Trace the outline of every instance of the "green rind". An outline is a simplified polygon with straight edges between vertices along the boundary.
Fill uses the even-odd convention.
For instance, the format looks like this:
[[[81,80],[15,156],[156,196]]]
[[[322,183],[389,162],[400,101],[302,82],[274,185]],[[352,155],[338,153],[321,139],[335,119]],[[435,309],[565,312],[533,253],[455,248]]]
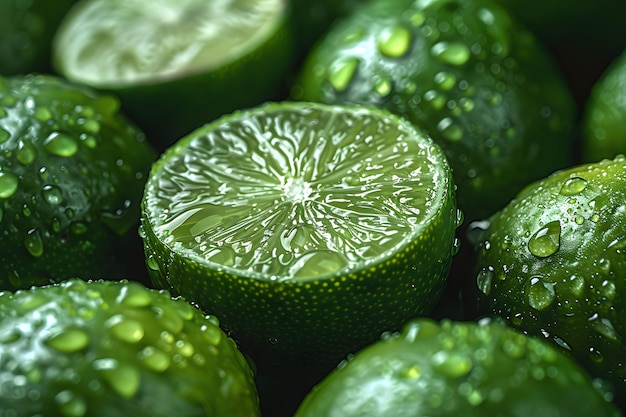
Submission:
[[[583,128],[581,157],[584,162],[595,162],[605,158],[613,158],[619,154],[626,153],[626,103],[626,51],[623,51],[611,64],[594,84],[587,101],[582,121]]]
[[[350,353],[377,339],[382,331],[397,329],[409,318],[429,312],[435,305],[443,289],[455,250],[455,234],[458,222],[453,180],[443,153],[434,154],[432,163],[441,165],[438,198],[428,209],[429,216],[411,238],[393,254],[370,265],[313,278],[275,280],[259,274],[244,274],[232,268],[219,267],[185,251],[168,245],[155,233],[156,215],[149,205],[151,179],[156,178],[167,160],[167,153],[153,167],[143,200],[142,233],[149,272],[155,286],[168,289],[198,304],[203,310],[219,316],[223,325],[253,359],[259,363],[286,368],[333,365]],[[194,137],[193,133],[166,152],[184,153],[185,147]],[[241,115],[237,112],[202,128],[206,131]],[[273,103],[265,105],[265,109],[287,107],[298,103]],[[323,109],[324,105],[309,103],[298,104]],[[342,107],[327,106],[341,112]],[[407,123],[398,118],[397,123]]]
[[[0,163],[2,196],[0,200],[0,289],[11,290],[49,283],[76,276],[87,279],[113,277],[122,278],[130,265],[137,264],[128,253],[138,239],[135,228],[138,224],[144,183],[156,153],[146,142],[142,133],[119,112],[119,101],[112,96],[99,94],[56,77],[42,76],[0,78],[0,134],[4,140],[0,144]],[[54,141],[49,138],[60,132],[61,142],[70,146],[52,151]]]
[[[3,387],[0,391],[0,402],[4,415],[53,417],[157,417],[161,416],[200,417],[206,416],[237,417],[261,416],[253,372],[233,341],[220,328],[216,318],[205,315],[182,299],[173,299],[168,292],[149,289],[136,282],[120,281],[85,281],[73,279],[59,284],[10,293],[0,293],[0,378]]]
[[[477,286],[480,290],[480,312],[502,316],[511,324],[529,334],[545,337],[571,355],[593,375],[613,382],[619,392],[624,390],[626,355],[624,349],[624,337],[626,333],[626,283],[626,265],[624,259],[626,216],[626,161],[623,157],[569,168],[530,185],[502,210],[486,221],[470,226],[476,257]],[[543,248],[533,245],[535,233],[545,228],[549,224],[553,232],[548,234],[549,244]],[[566,183],[575,186],[568,190]]]
[[[207,71],[195,74],[187,74],[182,68],[179,76],[164,80],[134,85],[101,85],[92,87],[118,95],[123,105],[123,110],[145,133],[149,141],[160,151],[165,149],[190,132],[206,123],[235,110],[254,106],[266,101],[277,99],[284,96],[287,85],[287,78],[293,70],[295,59],[293,29],[288,22],[289,14],[286,7],[283,15],[272,32],[256,46],[237,59]],[[58,72],[71,79],[71,68],[67,68],[63,58],[63,46],[56,41],[53,45],[53,65]]]
[[[502,207],[527,183],[568,165],[572,157],[572,130],[576,111],[573,98],[563,77],[551,56],[532,34],[512,19],[507,12],[491,2],[458,0],[419,1],[407,0],[391,2],[381,0],[369,3],[337,23],[309,53],[291,93],[293,98],[330,103],[368,104],[388,109],[411,120],[417,126],[426,130],[445,151],[453,168],[459,205],[468,220],[486,217]]]
[[[295,413],[294,417],[402,417],[505,416],[518,417],[534,415],[541,416],[619,416],[620,414],[594,385],[591,378],[571,359],[541,340],[529,337],[513,330],[499,321],[459,322],[444,320],[439,323],[421,318],[408,322],[400,332],[392,334],[360,351],[327,376],[309,393]]]

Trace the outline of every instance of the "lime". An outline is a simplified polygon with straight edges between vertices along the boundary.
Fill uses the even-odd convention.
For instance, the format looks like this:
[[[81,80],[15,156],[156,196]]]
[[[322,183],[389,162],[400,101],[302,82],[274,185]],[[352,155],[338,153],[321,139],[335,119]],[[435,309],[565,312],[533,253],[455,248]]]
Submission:
[[[409,321],[401,331],[391,334],[360,351],[324,378],[305,398],[293,417],[448,417],[465,416],[469,417],[502,416],[516,417],[529,416],[607,416],[616,417],[621,415],[610,401],[610,393],[597,388],[591,378],[570,358],[542,340],[524,335],[504,325],[501,321],[483,320],[476,322],[433,321],[429,319],[420,318]]]
[[[27,1],[19,0],[2,0],[0,4],[0,74],[5,76],[50,71],[51,39],[64,16],[76,0],[31,0]]]
[[[292,97],[297,100],[374,105],[405,117],[427,132],[444,150],[453,169],[459,205],[468,220],[483,218],[502,207],[527,183],[568,165],[572,154],[572,130],[575,113],[574,101],[562,75],[547,51],[532,34],[515,22],[506,11],[490,2],[479,0],[461,0],[399,1],[375,0],[366,4],[333,26],[311,51],[292,90]]]
[[[56,77],[28,75],[0,78],[0,290],[23,288],[72,277],[96,278],[121,277],[128,271],[125,267],[138,262],[127,256],[133,242],[141,243],[137,233],[143,187],[152,162],[157,158],[154,150],[146,143],[144,135],[119,112],[119,100],[109,95],[99,94]]]
[[[626,386],[626,352],[623,347],[626,329],[626,264],[624,260],[626,216],[626,158],[619,158],[571,167],[530,185],[502,210],[486,220],[470,225],[470,232],[475,245],[477,274],[476,285],[481,297],[481,312],[505,317],[511,325],[529,334],[545,337],[578,360],[591,374],[614,382],[621,392]]]
[[[595,162],[604,158],[614,158],[616,155],[626,153],[626,104],[626,52],[623,53],[605,70],[601,78],[596,81],[588,99],[583,117],[583,128],[581,156],[585,162]]]
[[[87,281],[72,278],[63,283],[17,291],[0,293],[0,402],[4,416],[75,417],[167,417],[173,416],[188,417],[247,417],[260,416],[259,403],[252,370],[237,346],[221,329],[215,317],[205,315],[182,299],[174,299],[166,292],[147,288],[138,282],[122,281]]]
[[[436,302],[445,282],[456,246],[455,237],[458,219],[450,168],[440,148],[429,137],[406,121],[381,109],[308,103],[283,102],[267,104],[227,115],[191,133],[167,150],[154,165],[145,188],[142,222],[148,269],[155,285],[179,294],[219,318],[227,330],[258,363],[298,365],[336,363],[348,353],[377,338],[383,330],[394,329],[410,317],[429,311]]]
[[[160,147],[168,146],[184,134],[219,115],[273,98],[282,90],[286,75],[291,68],[292,42],[287,23],[288,7],[284,0],[256,0],[205,1],[199,0],[81,0],[64,19],[55,37],[53,45],[53,62],[56,69],[68,79],[97,88],[115,92],[121,97],[125,113],[141,127],[151,142]]]

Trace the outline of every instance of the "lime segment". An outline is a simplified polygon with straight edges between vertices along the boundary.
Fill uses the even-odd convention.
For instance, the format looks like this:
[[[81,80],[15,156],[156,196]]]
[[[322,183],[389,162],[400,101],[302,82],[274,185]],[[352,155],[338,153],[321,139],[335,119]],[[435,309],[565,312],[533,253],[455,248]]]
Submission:
[[[197,0],[157,1],[133,0],[108,1],[84,1],[64,22],[55,40],[57,57],[66,76],[96,87],[118,87],[171,79],[211,70],[236,60],[270,37],[282,18],[280,0],[203,2]]]
[[[440,151],[422,137],[416,139],[412,130],[390,124],[377,123],[378,116],[367,110],[356,110],[349,116],[312,107],[283,108],[278,115],[278,105],[270,115],[257,111],[247,118],[225,123],[221,128],[207,127],[179,146],[187,148],[185,152],[171,152],[160,167],[162,171],[149,185],[146,208],[151,219],[158,219],[154,230],[158,237],[173,247],[206,261],[247,274],[273,279],[310,278],[361,267],[386,257],[407,244],[440,207],[428,204],[443,198],[446,188],[437,186],[441,175],[439,166],[429,163]],[[313,124],[296,127],[303,118],[314,120]]]
[[[146,186],[142,207],[144,246],[153,283],[179,293],[219,318],[232,335],[258,360],[270,357],[279,362],[337,360],[380,335],[381,331],[397,327],[413,315],[431,310],[441,291],[455,248],[455,232],[458,222],[451,171],[441,148],[407,121],[381,109],[289,102],[268,104],[226,116],[191,133],[166,151],[153,167]]]

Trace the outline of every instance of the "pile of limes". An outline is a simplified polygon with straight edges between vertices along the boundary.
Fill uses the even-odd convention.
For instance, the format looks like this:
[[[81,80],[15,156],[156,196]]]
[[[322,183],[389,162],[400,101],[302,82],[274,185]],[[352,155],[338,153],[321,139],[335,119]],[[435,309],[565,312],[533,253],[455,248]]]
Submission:
[[[626,12],[621,0],[576,3],[503,0],[223,0],[68,0],[50,5],[47,0],[8,0],[0,8],[0,154],[0,417],[219,416],[317,417],[322,416],[619,416],[626,411],[626,157],[626,32],[616,17]]]

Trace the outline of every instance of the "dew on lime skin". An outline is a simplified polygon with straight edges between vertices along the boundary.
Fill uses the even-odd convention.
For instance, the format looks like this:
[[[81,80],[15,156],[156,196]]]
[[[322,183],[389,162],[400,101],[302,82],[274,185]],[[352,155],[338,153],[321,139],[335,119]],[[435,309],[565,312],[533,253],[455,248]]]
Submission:
[[[6,142],[11,136],[11,133],[0,126],[0,143]]]
[[[471,52],[467,45],[457,42],[453,42],[441,41],[432,46],[431,50],[431,54],[440,61],[447,64],[458,66],[465,64],[469,60]]]
[[[563,184],[560,190],[560,194],[566,196],[572,196],[577,195],[584,191],[587,186],[587,181],[580,177],[574,177],[566,180]]]
[[[47,346],[60,352],[71,353],[86,349],[89,343],[89,336],[85,331],[79,328],[67,328],[57,334],[54,334],[47,338],[44,342]]]
[[[335,90],[339,92],[344,91],[348,86],[352,80],[355,74],[359,64],[359,60],[356,58],[349,58],[337,64],[331,68],[328,77],[328,81]]]
[[[44,140],[43,144],[46,151],[53,155],[64,157],[70,157],[74,155],[78,150],[78,144],[75,139],[71,136],[60,132],[53,132]]]
[[[156,348],[151,346],[147,346],[140,351],[138,356],[139,361],[147,368],[153,371],[158,372],[164,372],[169,368],[171,364],[171,360],[169,355],[160,350]]]
[[[531,307],[539,311],[544,310],[554,303],[556,297],[556,293],[554,287],[555,283],[546,282],[541,276],[534,276],[527,283],[525,290],[526,297],[528,302]]]
[[[378,50],[385,56],[395,58],[400,57],[408,53],[412,42],[412,34],[407,28],[400,26],[395,26],[383,31],[382,32],[378,41]]]
[[[538,257],[547,257],[552,255],[558,251],[560,247],[561,226],[559,221],[557,220],[548,223],[532,235],[528,242],[528,250],[534,255]]]
[[[5,199],[10,197],[17,191],[19,183],[18,177],[9,172],[4,171],[0,171],[0,199]]]
[[[16,158],[18,162],[25,166],[29,165],[33,163],[37,155],[35,148],[30,141],[20,141],[17,148],[16,153]]]
[[[39,232],[37,229],[30,229],[27,233],[24,239],[24,245],[26,249],[31,255],[35,257],[39,257],[43,254],[44,248],[43,241]]]
[[[55,397],[55,401],[58,407],[58,410],[62,416],[67,417],[82,417],[86,415],[87,409],[87,405],[84,399],[69,390],[65,390],[58,393]]]
[[[63,197],[62,190],[58,187],[54,185],[45,185],[42,189],[42,195],[44,199],[48,204],[53,205],[60,205],[63,201]]]

